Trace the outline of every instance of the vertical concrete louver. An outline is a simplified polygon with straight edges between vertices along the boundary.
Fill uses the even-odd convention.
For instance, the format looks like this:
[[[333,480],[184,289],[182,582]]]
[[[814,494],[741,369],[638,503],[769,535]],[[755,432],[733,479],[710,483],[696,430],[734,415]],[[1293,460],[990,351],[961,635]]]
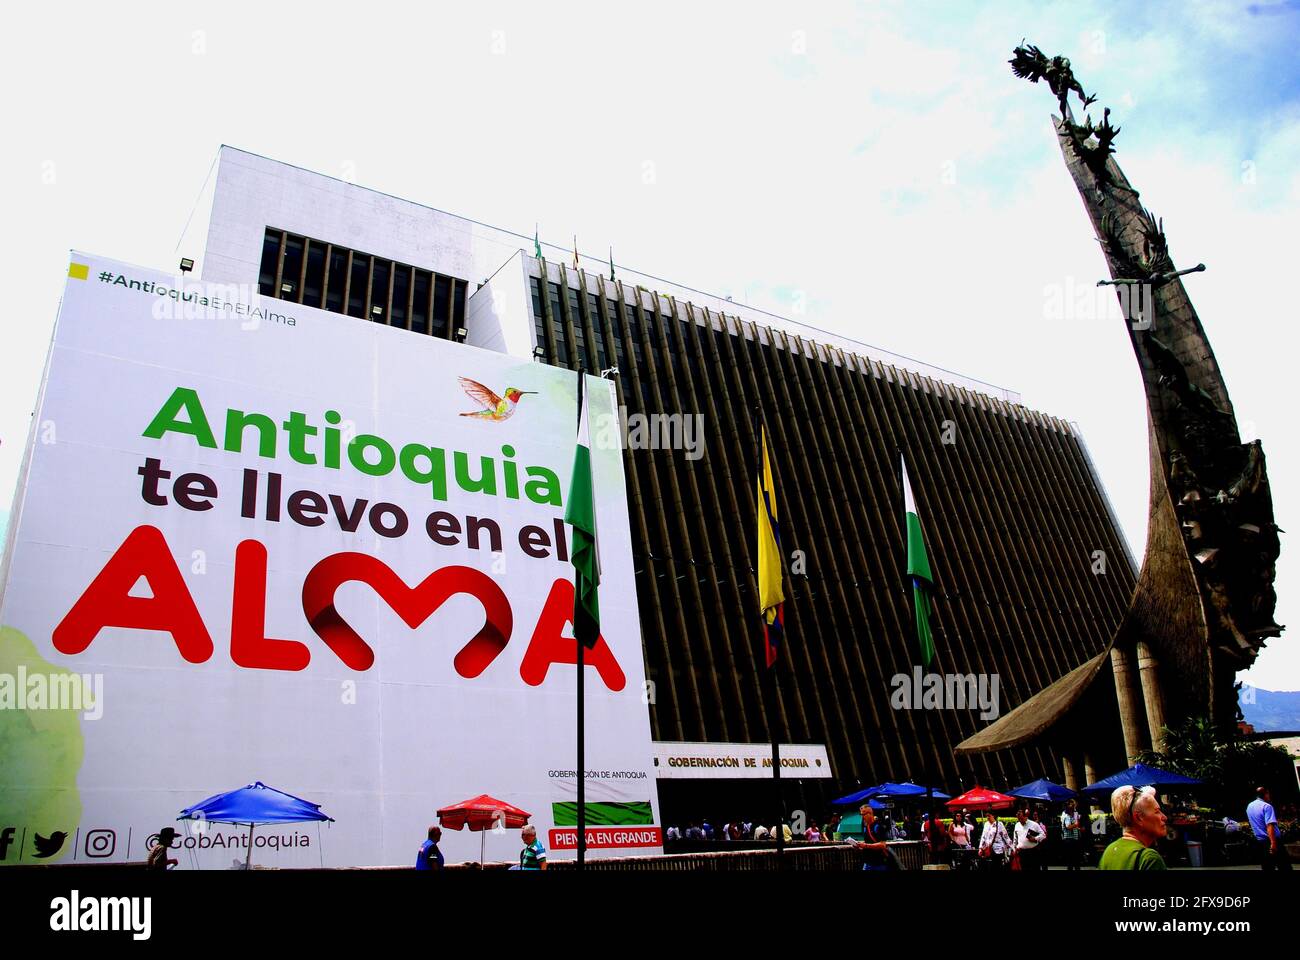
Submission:
[[[547,363],[593,371],[617,364],[617,393],[628,414],[703,414],[704,456],[691,461],[681,449],[628,449],[625,458],[647,672],[656,689],[650,717],[656,739],[764,742],[773,722],[788,740],[826,742],[838,784],[939,776],[943,785],[1005,785],[1056,774],[1079,762],[1037,745],[956,758],[952,747],[987,724],[974,710],[912,711],[891,708],[891,679],[918,661],[910,594],[906,586],[899,456],[907,456],[936,575],[937,672],[999,675],[1003,713],[1104,651],[1135,587],[1124,544],[1072,426],[1024,407],[647,290],[539,260],[532,263],[532,305]],[[760,688],[761,653],[754,560],[755,413],[760,407],[770,429],[783,522],[783,547],[798,560],[787,586],[790,641],[782,660],[780,692],[770,717]],[[1108,767],[1121,761],[1124,744],[1115,711],[1096,718],[1095,759]],[[1093,571],[1098,550],[1111,559],[1102,575]]]

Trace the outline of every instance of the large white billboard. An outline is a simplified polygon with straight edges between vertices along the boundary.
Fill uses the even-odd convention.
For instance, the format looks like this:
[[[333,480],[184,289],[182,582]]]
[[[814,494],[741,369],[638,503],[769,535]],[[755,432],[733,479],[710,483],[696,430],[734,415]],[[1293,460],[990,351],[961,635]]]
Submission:
[[[182,829],[181,867],[228,867],[245,856],[242,831],[211,825],[200,835],[173,818],[208,796],[258,781],[321,805],[335,823],[257,828],[252,861],[270,866],[411,864],[437,809],[484,793],[529,811],[547,847],[573,845],[576,680],[569,532],[562,521],[574,450],[576,374],[309,308],[211,288],[90,255],[74,254],[11,524],[0,598],[0,863],[142,860],[150,837],[167,824]],[[586,750],[593,852],[644,852],[659,846],[653,762],[621,451],[611,442],[592,448],[602,567],[600,644],[586,655]],[[588,386],[593,423],[617,415],[611,385],[591,377]],[[478,858],[480,836],[447,831],[441,846],[450,861]],[[512,859],[521,845],[514,835],[486,835],[488,859]]]

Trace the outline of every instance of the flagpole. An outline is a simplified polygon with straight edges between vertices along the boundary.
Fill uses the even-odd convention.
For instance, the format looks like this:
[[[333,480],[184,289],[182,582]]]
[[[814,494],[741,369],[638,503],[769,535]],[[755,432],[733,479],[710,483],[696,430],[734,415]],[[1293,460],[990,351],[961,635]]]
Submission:
[[[926,808],[928,819],[924,836],[930,860],[935,863],[936,844],[935,833],[936,826],[933,779],[939,771],[930,769],[931,763],[928,753],[923,751],[921,767],[926,781]],[[930,715],[932,711],[922,710],[928,749],[934,745],[933,721]],[[908,482],[906,477],[905,456],[901,447],[896,447],[897,454],[901,469],[900,488],[906,489]],[[919,618],[920,611],[914,608],[919,602],[914,584],[913,595],[914,617]],[[908,536],[906,506],[904,516],[904,531],[905,553]],[[908,563],[905,554],[904,563]]]
[[[575,628],[575,640],[577,648],[577,705],[576,709],[577,739],[577,808],[576,869],[582,872],[585,868],[585,743],[584,729],[585,673],[585,643]],[[577,430],[581,429],[585,380],[585,366],[580,363],[578,371],[577,410]],[[575,588],[577,579],[575,574]]]
[[[772,754],[773,782],[777,816],[776,827],[777,860],[778,870],[784,869],[784,807],[780,768],[779,734],[777,730],[777,681],[776,676],[777,662],[765,668],[767,676],[766,690],[768,702],[767,710],[769,735],[771,740]],[[758,446],[758,488],[762,488],[764,477],[765,447],[767,433],[765,421],[761,406],[756,406]],[[760,621],[766,631],[766,621],[760,608]],[[788,637],[786,637],[784,646],[788,647]],[[755,558],[757,564],[757,550]]]

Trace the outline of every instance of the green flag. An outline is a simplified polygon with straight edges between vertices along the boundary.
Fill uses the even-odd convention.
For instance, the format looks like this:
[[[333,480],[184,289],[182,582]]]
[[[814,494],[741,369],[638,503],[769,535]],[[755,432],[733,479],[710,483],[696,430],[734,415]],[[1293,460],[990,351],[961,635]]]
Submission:
[[[610,279],[611,281],[615,280],[615,267],[612,255],[612,245],[610,248]]]
[[[931,605],[930,598],[933,587],[933,578],[915,501],[904,460],[902,464],[902,477],[905,502],[905,524],[907,544],[907,574],[912,585],[918,638],[923,666],[928,669],[933,661],[935,652],[930,620]]]
[[[573,622],[575,638],[589,648],[594,647],[600,634],[598,599],[600,568],[597,543],[594,491],[591,467],[590,436],[584,373],[580,371],[578,390],[578,429],[572,476],[564,520],[574,528],[570,552],[574,570],[575,601]]]
[[[535,229],[535,236],[534,240],[535,244],[535,258],[542,259],[542,251],[540,246],[539,231],[539,224]]]

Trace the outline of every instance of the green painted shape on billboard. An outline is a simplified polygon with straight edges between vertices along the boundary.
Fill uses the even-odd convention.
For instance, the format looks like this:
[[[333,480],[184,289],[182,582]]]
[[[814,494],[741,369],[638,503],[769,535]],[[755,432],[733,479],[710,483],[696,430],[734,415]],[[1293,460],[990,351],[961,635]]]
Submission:
[[[584,803],[586,827],[601,826],[618,826],[649,825],[654,823],[651,802],[647,801],[603,801]],[[554,824],[558,827],[577,825],[577,802],[554,802],[552,806]]]
[[[71,859],[83,808],[76,781],[85,755],[80,711],[63,709],[17,709],[8,705],[0,714],[0,828],[11,826],[26,832],[20,861],[16,839],[3,863],[53,863]],[[0,626],[0,681],[11,686],[7,694],[15,695],[20,666],[27,677],[40,674],[45,677],[74,676],[74,672],[45,661],[27,636],[13,628]],[[54,841],[60,832],[66,835],[58,852],[46,858],[35,857],[35,834]]]

